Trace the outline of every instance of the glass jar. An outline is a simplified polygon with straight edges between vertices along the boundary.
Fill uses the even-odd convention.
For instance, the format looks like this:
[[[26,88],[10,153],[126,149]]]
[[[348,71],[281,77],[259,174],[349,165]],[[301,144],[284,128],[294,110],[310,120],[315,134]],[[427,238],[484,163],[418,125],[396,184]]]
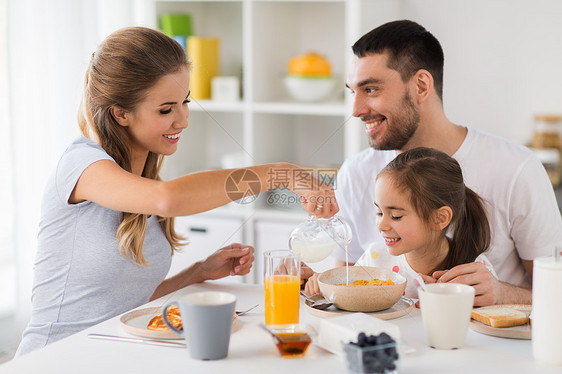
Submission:
[[[535,115],[534,120],[533,139],[532,144],[533,148],[541,149],[548,148],[553,148],[560,149],[561,145],[560,132],[560,126],[562,122],[562,116],[558,115]]]
[[[294,254],[302,261],[307,262],[318,262],[323,260],[330,255],[336,246],[340,246],[346,250],[352,236],[350,227],[341,217],[334,217],[327,219],[317,218],[313,216],[309,216],[307,221],[303,222],[292,231],[289,240],[289,247]]]

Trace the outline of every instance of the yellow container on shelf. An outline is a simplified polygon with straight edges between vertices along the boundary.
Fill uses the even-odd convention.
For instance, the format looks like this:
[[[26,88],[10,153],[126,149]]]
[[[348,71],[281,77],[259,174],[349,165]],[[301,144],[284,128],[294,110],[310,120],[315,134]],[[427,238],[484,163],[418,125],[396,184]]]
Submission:
[[[187,54],[192,64],[190,75],[190,85],[191,97],[194,99],[202,100],[211,98],[211,82],[214,77],[218,76],[220,71],[219,54],[220,39],[216,38],[208,38],[204,37],[190,36],[187,40]]]
[[[562,143],[560,134],[562,122],[562,115],[538,114],[534,116],[534,125],[532,145],[534,148],[541,149],[549,148],[562,149]]]
[[[536,155],[543,165],[546,171],[553,186],[555,187],[559,186],[562,180],[562,168],[560,151],[555,148],[546,148],[542,149],[533,149]]]

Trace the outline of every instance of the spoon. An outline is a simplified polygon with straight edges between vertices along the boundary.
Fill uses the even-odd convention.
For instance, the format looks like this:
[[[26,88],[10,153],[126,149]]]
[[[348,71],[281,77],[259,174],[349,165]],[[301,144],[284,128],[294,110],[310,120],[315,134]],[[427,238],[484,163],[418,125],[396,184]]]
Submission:
[[[266,331],[278,341],[282,344],[283,344],[287,343],[277,335],[270,330],[264,325],[263,324],[259,324],[260,327]]]
[[[317,300],[312,299],[307,296],[301,291],[300,293],[306,300],[310,302],[310,307],[316,309],[320,310],[324,310],[328,308],[334,304],[324,298]]]
[[[247,313],[252,310],[258,306],[260,305],[258,304],[257,304],[252,307],[246,310],[242,311],[235,311],[236,315],[241,316]]]
[[[427,292],[427,289],[424,281],[420,274],[417,274],[415,279],[416,279],[419,284],[419,286],[424,290],[422,291]]]

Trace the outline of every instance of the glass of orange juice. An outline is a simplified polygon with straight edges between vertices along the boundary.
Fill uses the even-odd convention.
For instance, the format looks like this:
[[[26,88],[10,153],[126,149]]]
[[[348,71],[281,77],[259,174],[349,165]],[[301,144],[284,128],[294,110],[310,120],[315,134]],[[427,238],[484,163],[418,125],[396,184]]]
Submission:
[[[300,263],[299,259],[289,250],[273,250],[264,253],[265,264],[264,268],[265,312],[265,322],[267,326],[293,325],[299,323]]]

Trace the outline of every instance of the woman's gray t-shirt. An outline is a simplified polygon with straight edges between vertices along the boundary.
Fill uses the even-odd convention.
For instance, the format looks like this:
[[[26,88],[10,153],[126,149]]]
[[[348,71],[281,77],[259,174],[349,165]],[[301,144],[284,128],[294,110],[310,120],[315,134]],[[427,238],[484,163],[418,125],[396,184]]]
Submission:
[[[171,263],[171,247],[154,215],[149,218],[143,253],[149,266],[139,266],[119,253],[117,236],[117,229],[123,214],[88,201],[77,204],[69,204],[68,200],[80,176],[89,165],[101,160],[113,160],[98,144],[80,136],[65,151],[47,185],[44,193],[39,227],[38,246],[34,268],[31,320],[25,330],[17,355],[29,352],[125,312],[147,302],[157,286],[164,280]]]

